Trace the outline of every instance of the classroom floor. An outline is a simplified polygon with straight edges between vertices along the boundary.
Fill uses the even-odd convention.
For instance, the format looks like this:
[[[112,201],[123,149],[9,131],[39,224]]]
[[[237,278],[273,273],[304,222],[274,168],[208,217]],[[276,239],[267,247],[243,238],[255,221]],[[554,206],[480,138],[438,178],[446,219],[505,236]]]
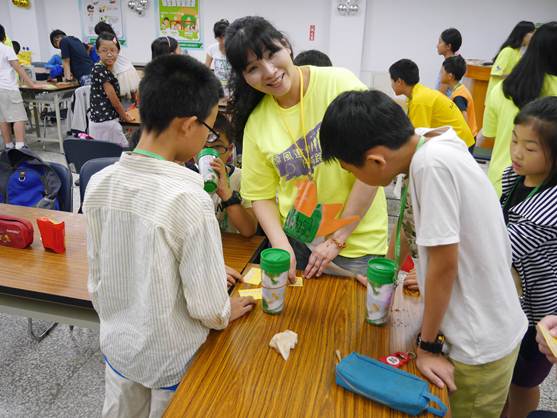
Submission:
[[[0,418],[89,418],[100,417],[104,395],[104,365],[99,349],[99,331],[75,327],[72,332],[67,325],[59,325],[41,342],[34,341],[27,333],[27,318],[0,314],[1,341],[0,346]],[[539,409],[557,411],[557,368],[554,368],[542,387],[542,396]],[[65,157],[59,153],[57,144],[47,144],[45,149],[29,135],[28,139],[31,148],[39,153],[44,160],[65,163]],[[387,192],[389,211],[389,224],[391,228],[398,213],[398,202],[393,198],[390,188]],[[34,329],[43,330],[49,323],[42,321],[34,321]],[[79,191],[77,186],[74,190],[74,209],[79,208]]]

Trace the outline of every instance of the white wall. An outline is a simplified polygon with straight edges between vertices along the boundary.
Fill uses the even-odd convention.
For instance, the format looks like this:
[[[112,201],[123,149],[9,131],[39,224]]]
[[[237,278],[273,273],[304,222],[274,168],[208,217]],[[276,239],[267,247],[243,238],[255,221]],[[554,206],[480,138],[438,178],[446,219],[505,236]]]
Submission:
[[[401,58],[408,58],[413,60],[419,65],[422,82],[430,86],[434,84],[443,59],[436,52],[436,46],[439,35],[446,28],[455,27],[461,31],[463,38],[463,44],[460,51],[465,58],[491,59],[517,22],[521,20],[530,20],[536,22],[546,22],[550,20],[557,20],[557,0],[498,0],[494,1],[478,0],[469,0],[465,2],[452,0],[367,0],[366,32],[364,39],[365,50],[363,55],[362,70],[364,78],[369,80],[372,75],[384,74],[392,63]]]

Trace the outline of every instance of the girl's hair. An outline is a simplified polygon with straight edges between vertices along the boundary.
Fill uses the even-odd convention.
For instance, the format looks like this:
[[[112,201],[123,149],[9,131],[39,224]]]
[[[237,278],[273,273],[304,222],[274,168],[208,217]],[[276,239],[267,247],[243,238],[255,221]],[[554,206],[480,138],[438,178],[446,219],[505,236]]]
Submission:
[[[108,32],[114,34],[115,34],[115,32],[111,25],[105,22],[100,21],[100,22],[96,24],[94,28],[94,32],[98,35],[99,35],[103,32]]]
[[[120,51],[120,45],[118,40],[115,34],[110,32],[101,32],[98,36],[95,42],[95,44],[97,51],[98,51],[100,47],[101,41],[108,41],[114,43],[119,51]]]
[[[516,106],[520,109],[529,102],[539,97],[541,93],[546,74],[557,75],[557,21],[544,24],[535,32],[525,53],[508,77],[503,82],[503,91],[506,97],[512,100]]]
[[[551,170],[549,176],[546,180],[543,186],[553,186],[557,185],[557,96],[549,96],[534,100],[523,107],[523,108],[517,115],[514,120],[514,125],[528,125],[538,134],[542,146],[546,152],[544,153],[551,159]]]
[[[168,54],[173,54],[178,47],[178,43],[175,38],[167,36],[163,36],[154,40],[151,45],[152,59],[154,59],[160,56]]]
[[[225,35],[226,30],[230,24],[229,21],[225,19],[221,19],[215,23],[213,27],[214,37],[218,38]]]
[[[0,27],[0,43],[3,43],[6,39],[6,35],[4,27],[1,24]]]
[[[264,18],[255,16],[247,16],[236,20],[228,27],[225,38],[225,47],[226,55],[232,69],[230,83],[232,95],[229,105],[232,113],[232,123],[234,131],[233,140],[237,143],[241,143],[245,126],[251,113],[263,98],[265,94],[249,86],[244,78],[243,73],[248,63],[248,51],[252,52],[260,60],[267,49],[272,53],[279,51],[283,47],[290,47],[290,43],[285,36]]]
[[[521,47],[524,37],[529,33],[534,32],[535,26],[533,22],[527,21],[520,21],[513,29],[508,37],[501,46],[493,59],[494,63],[502,49],[506,47],[510,47],[515,49]]]

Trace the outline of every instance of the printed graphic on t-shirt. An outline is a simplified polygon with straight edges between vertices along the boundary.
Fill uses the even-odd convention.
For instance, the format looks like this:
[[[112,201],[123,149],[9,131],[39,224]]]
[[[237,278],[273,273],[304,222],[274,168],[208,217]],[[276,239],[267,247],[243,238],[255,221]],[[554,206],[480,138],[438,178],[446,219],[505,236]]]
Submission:
[[[322,162],[320,142],[317,137],[321,123],[318,123],[315,127],[307,133],[305,140],[301,137],[292,145],[282,152],[274,156],[274,163],[278,170],[281,177],[285,177],[287,181],[297,177],[308,175],[309,171],[304,157],[307,153],[306,141],[309,146],[309,153],[311,165],[314,168]],[[305,153],[302,155],[301,150]]]

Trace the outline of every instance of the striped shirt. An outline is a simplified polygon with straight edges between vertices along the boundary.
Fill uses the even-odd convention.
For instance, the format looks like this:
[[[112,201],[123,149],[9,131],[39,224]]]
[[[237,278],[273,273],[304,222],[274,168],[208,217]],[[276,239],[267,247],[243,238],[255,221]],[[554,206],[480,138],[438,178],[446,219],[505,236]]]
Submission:
[[[533,326],[546,315],[557,313],[557,185],[543,190],[537,193],[529,199],[524,200],[509,209],[509,221],[507,226],[511,242],[513,264],[519,274],[522,283],[523,293],[521,303],[529,321],[529,325]],[[501,201],[505,202],[518,178],[510,166],[503,174],[502,183],[503,192]]]
[[[211,199],[203,189],[203,182],[200,175],[175,163],[126,153],[119,162],[94,175],[88,185],[83,208],[88,222],[87,236],[89,267],[88,289],[100,320],[100,349],[114,368],[127,378],[150,388],[159,388],[175,385],[181,380],[189,361],[206,339],[210,328],[221,329],[227,326],[230,314],[230,308],[220,233]]]

